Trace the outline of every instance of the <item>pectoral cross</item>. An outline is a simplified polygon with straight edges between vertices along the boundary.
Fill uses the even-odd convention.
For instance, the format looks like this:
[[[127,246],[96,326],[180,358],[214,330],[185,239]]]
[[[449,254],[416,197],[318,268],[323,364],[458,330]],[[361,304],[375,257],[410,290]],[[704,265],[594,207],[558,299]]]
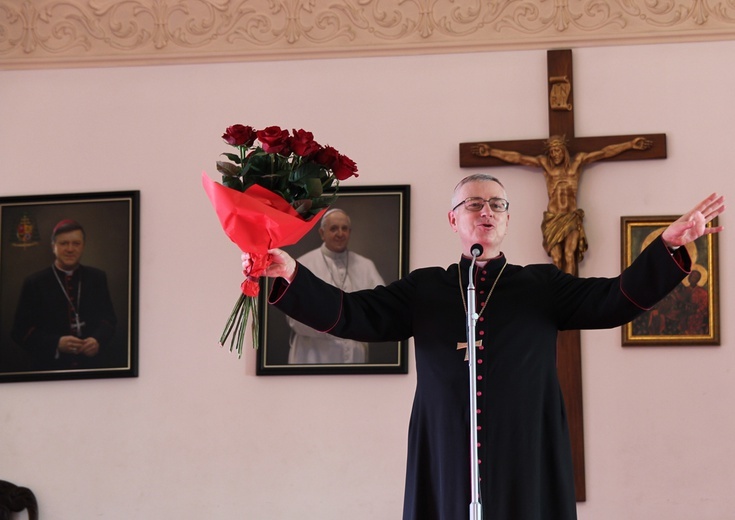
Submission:
[[[543,218],[544,247],[554,262],[560,269],[575,275],[587,245],[582,226],[583,212],[576,207],[577,188],[583,165],[593,162],[666,158],[666,134],[648,134],[578,138],[574,134],[574,98],[571,50],[556,50],[547,52],[549,139],[459,143],[460,167],[492,167],[505,165],[509,163],[542,168],[547,184],[549,204]],[[583,426],[580,331],[561,331],[558,336],[557,349],[557,370],[565,400],[572,444],[577,501],[585,501],[584,443]],[[566,224],[561,224],[561,217],[566,218]],[[573,224],[569,225],[570,215]],[[559,235],[564,236],[557,242]]]
[[[469,361],[469,352],[467,349],[468,342],[458,342],[457,345],[457,350],[461,350],[463,349],[465,350],[465,354],[464,361]],[[477,340],[475,344],[476,348],[481,346],[482,344],[482,340]]]
[[[82,336],[82,327],[86,326],[86,322],[80,321],[79,313],[75,313],[75,321],[70,326],[71,329],[75,332],[76,336],[81,338]]]

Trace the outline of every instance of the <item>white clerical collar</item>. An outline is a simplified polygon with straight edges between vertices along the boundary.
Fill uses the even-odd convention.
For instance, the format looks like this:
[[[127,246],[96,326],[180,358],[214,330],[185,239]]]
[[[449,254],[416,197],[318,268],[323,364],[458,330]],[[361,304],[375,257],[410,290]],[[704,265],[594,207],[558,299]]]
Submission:
[[[484,267],[489,263],[493,261],[497,260],[503,257],[503,253],[501,251],[498,255],[492,258],[484,260],[477,260],[475,261],[475,265],[480,268]],[[471,258],[464,255],[463,254],[463,258],[465,258],[469,259]]]
[[[338,261],[344,263],[346,260],[348,254],[348,250],[341,252],[336,252],[331,250],[327,248],[325,244],[323,243],[320,248],[323,255],[328,257],[334,261]]]
[[[53,267],[56,269],[60,272],[65,274],[67,276],[71,276],[75,273],[79,266],[78,266],[71,270],[66,270],[59,268],[54,262]]]

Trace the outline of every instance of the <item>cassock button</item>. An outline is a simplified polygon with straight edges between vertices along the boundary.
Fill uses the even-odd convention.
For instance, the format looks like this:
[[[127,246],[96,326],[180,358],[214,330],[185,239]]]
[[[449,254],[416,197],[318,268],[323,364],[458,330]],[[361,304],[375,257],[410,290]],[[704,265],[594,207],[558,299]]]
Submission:
[[[482,396],[482,392],[480,391],[478,391],[477,394],[478,398],[480,396]]]
[[[483,362],[483,360],[482,359],[478,359],[477,362],[478,364],[482,364]]]
[[[479,335],[484,335],[484,331],[482,329],[480,332],[479,330]]]
[[[478,380],[482,380],[483,378],[483,376],[482,375],[478,375],[477,378]]]

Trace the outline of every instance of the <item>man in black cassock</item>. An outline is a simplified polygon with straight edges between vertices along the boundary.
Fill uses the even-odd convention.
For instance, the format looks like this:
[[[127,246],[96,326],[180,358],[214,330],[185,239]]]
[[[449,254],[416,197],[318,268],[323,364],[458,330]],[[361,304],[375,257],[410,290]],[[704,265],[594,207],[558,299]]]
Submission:
[[[318,330],[361,341],[399,341],[414,336],[417,385],[409,429],[407,470],[403,520],[460,520],[470,516],[470,477],[468,367],[461,344],[467,342],[466,296],[472,248],[477,243],[484,247],[472,275],[476,287],[477,311],[477,411],[480,491],[484,519],[493,520],[572,520],[577,517],[569,432],[556,367],[557,331],[621,326],[652,306],[680,283],[690,270],[691,261],[683,245],[723,227],[706,228],[707,223],[724,211],[724,198],[713,194],[668,227],[619,277],[582,279],[563,272],[551,264],[523,266],[510,264],[500,249],[509,222],[508,197],[501,183],[491,175],[479,174],[467,177],[457,184],[448,216],[451,228],[459,235],[463,253],[458,263],[445,268],[422,268],[387,286],[347,294],[323,282],[285,253],[274,248],[267,276],[277,277],[268,300],[288,315]],[[249,275],[250,256],[245,252],[242,266]]]
[[[86,237],[84,230],[78,222],[67,219],[59,222],[52,231],[51,244],[55,259],[51,266],[28,277],[24,280],[11,334],[13,338],[29,355],[34,370],[62,370],[98,367],[108,362],[105,349],[114,334],[117,322],[110,296],[105,272],[96,268],[80,264]]]

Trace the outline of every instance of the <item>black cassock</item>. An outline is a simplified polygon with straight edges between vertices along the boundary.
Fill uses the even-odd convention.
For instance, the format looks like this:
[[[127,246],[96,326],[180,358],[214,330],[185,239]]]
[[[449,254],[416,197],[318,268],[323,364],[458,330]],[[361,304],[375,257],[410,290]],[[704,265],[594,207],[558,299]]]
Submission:
[[[16,312],[12,333],[13,339],[29,353],[35,369],[44,370],[98,367],[107,363],[107,347],[116,330],[117,321],[109,290],[105,271],[81,264],[68,281],[68,290],[74,306],[70,304],[59,280],[67,281],[63,272],[50,267],[31,275],[24,280]],[[58,339],[65,335],[78,335],[83,338],[94,337],[101,344],[98,356],[91,358],[57,353]],[[79,320],[83,325],[80,332],[74,330],[74,307],[79,314]]]
[[[552,265],[506,266],[477,324],[477,338],[483,342],[477,353],[480,490],[484,518],[488,520],[571,520],[577,518],[570,442],[565,409],[556,371],[557,330],[596,329],[620,326],[649,308],[680,283],[690,268],[690,259],[683,247],[672,256],[659,237],[619,277],[582,279],[563,273]],[[421,268],[386,287],[346,294],[323,282],[299,265],[294,281],[289,286],[282,280],[276,281],[269,300],[285,313],[317,329],[361,341],[399,341],[414,336],[417,382],[409,430],[404,520],[460,520],[469,517],[470,477],[468,370],[464,349],[458,349],[458,343],[466,342],[466,319],[463,301],[468,281],[469,259],[465,258],[447,268]],[[503,254],[474,273],[478,313],[506,260]]]

